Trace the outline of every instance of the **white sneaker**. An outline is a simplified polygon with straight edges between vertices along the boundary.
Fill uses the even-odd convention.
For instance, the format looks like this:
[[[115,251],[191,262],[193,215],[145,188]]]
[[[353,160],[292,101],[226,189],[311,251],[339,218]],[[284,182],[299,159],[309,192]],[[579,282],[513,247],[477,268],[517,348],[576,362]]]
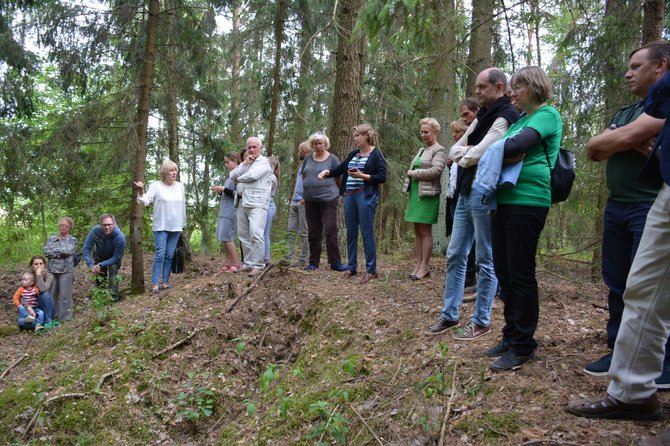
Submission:
[[[35,317],[31,315],[29,315],[23,320],[27,323],[33,323],[35,321]]]

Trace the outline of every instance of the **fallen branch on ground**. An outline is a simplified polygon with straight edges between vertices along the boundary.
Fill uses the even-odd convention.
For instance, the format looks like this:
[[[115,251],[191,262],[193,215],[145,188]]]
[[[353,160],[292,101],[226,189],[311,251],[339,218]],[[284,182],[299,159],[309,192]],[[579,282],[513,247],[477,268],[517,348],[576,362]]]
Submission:
[[[24,432],[23,438],[26,439],[34,433],[34,429],[36,428],[39,417],[42,412],[48,405],[54,401],[61,399],[68,398],[87,398],[89,394],[83,393],[68,393],[64,394],[56,395],[45,400],[35,413],[29,422]]]
[[[451,411],[452,405],[456,395],[456,379],[457,363],[454,363],[454,368],[453,372],[451,393],[444,416],[440,433],[440,437],[439,446],[445,446],[445,438],[448,419]]]
[[[95,392],[98,393],[100,392],[105,380],[121,372],[121,368],[114,370],[106,373],[101,377],[95,389]]]
[[[226,311],[226,313],[230,313],[236,306],[241,300],[243,298],[247,295],[261,282],[264,276],[276,265],[272,264],[265,268],[264,270],[258,277],[254,283],[250,286],[236,299],[231,304]]]
[[[352,404],[349,404],[349,408],[353,411],[365,426],[374,437],[381,446],[383,446],[383,444],[379,438],[376,434],[370,427],[360,414],[356,411]]]
[[[0,376],[0,380],[4,379],[7,374],[15,367],[21,362],[30,356],[26,352],[25,354],[16,360],[11,364],[8,367]]]
[[[203,329],[199,328],[197,329],[196,329],[190,334],[185,338],[169,346],[157,353],[152,356],[152,359],[155,359],[160,356],[164,354],[177,348],[187,342],[202,330]]]

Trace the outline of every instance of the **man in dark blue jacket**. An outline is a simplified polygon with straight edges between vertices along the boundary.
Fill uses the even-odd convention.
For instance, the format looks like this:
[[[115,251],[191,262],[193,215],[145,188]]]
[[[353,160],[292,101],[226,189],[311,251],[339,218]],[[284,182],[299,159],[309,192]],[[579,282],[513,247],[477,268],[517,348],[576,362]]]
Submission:
[[[115,217],[111,214],[103,214],[100,219],[100,224],[95,226],[90,232],[84,241],[83,250],[83,257],[87,266],[96,276],[96,284],[99,286],[106,286],[110,290],[111,296],[114,301],[118,301],[119,297],[118,286],[118,273],[124,253],[126,242],[124,235],[116,224]]]

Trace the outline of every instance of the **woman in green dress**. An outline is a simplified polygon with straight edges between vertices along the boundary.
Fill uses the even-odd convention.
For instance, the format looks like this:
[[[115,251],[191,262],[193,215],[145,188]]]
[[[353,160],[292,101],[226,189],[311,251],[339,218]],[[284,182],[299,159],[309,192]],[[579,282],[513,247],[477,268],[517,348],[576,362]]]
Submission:
[[[420,121],[420,136],[426,147],[420,148],[410,165],[403,187],[403,192],[409,192],[405,221],[414,223],[416,245],[415,243],[416,263],[414,269],[409,276],[411,280],[419,280],[430,275],[428,264],[432,251],[433,244],[431,226],[437,222],[439,207],[439,200],[441,189],[441,175],[446,165],[448,156],[444,147],[436,142],[441,129],[440,125],[435,118],[425,118]]]

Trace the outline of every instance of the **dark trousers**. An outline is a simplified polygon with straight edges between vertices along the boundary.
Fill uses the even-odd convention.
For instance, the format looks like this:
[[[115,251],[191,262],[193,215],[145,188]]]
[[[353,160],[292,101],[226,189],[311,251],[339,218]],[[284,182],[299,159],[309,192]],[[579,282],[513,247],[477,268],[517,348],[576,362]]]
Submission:
[[[493,217],[492,228],[492,240],[495,271],[504,297],[504,311],[505,325],[503,329],[503,341],[511,351],[518,355],[528,356],[538,347],[534,337],[539,317],[539,301],[535,259],[539,238],[548,213],[548,208],[520,205],[499,205],[497,212]]]
[[[106,287],[110,292],[113,301],[118,301],[119,297],[119,279],[118,275],[119,265],[116,264],[101,267],[100,273],[95,278],[96,286],[101,287]],[[97,264],[106,260],[104,259],[94,258],[94,262]]]
[[[337,221],[337,212],[339,201],[339,197],[327,202],[305,201],[305,214],[308,228],[309,258],[309,263],[319,267],[320,261],[323,238],[325,236],[328,260],[329,265],[335,262],[341,263],[341,257],[339,247],[339,243]]]
[[[607,346],[613,349],[617,337],[624,309],[623,295],[626,287],[626,281],[644,229],[647,215],[653,203],[624,203],[609,199],[604,214],[604,226],[602,244],[602,266],[603,280],[609,289],[608,298],[609,319],[607,323]],[[665,363],[670,363],[670,338],[666,343]]]

